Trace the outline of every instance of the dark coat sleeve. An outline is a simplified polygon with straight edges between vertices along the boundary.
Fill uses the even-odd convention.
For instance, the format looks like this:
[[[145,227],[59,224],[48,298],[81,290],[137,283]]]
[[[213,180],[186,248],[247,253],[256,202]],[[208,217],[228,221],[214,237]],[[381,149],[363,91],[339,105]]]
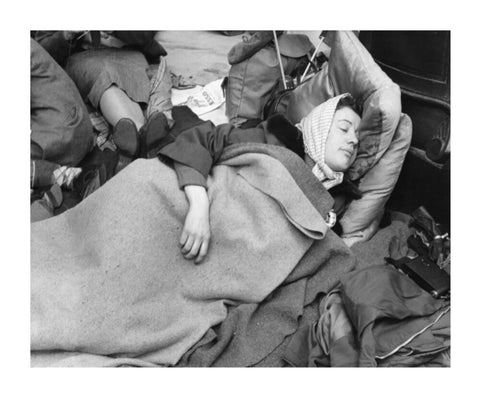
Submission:
[[[232,144],[249,142],[266,143],[265,133],[262,128],[254,128],[245,130],[237,128],[230,124],[223,124],[215,127],[209,120],[198,124],[182,132],[170,143],[163,147],[159,151],[159,155],[174,161],[180,187],[191,184],[206,186],[206,179],[210,171],[220,158],[225,148]]]
[[[186,185],[197,185],[202,186],[206,188],[206,179],[200,172],[193,168],[184,164],[179,163],[174,161],[174,168],[177,175],[179,186],[182,190]]]

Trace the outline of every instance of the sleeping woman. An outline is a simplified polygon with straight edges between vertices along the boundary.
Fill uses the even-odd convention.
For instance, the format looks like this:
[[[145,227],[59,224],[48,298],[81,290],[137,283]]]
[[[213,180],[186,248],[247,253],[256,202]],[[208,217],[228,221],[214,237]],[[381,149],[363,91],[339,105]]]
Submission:
[[[322,183],[327,190],[342,183],[344,173],[351,165],[356,157],[358,141],[358,129],[361,118],[354,99],[347,93],[330,99],[317,107],[296,126],[291,125],[282,115],[275,116],[257,128],[243,130],[227,124],[215,127],[209,122],[202,122],[186,107],[177,112],[177,118],[190,119],[190,124],[197,124],[176,138],[174,142],[166,145],[160,150],[160,154],[165,156],[176,162],[176,166],[180,187],[184,189],[190,205],[180,240],[181,251],[188,260],[194,258],[197,264],[207,255],[210,236],[209,217],[209,204],[206,179],[211,167],[221,155],[225,147],[235,143],[250,142],[285,145],[302,157],[313,173]]]
[[[88,366],[107,365],[174,365],[214,327],[226,319],[230,308],[245,304],[259,304],[272,301],[272,293],[297,276],[311,250],[323,244],[307,267],[310,273],[333,262],[339,272],[351,258],[348,248],[329,229],[334,223],[333,200],[328,190],[342,182],[343,173],[355,159],[358,141],[357,132],[360,120],[347,93],[329,100],[318,106],[295,127],[280,119],[270,119],[257,128],[240,130],[228,125],[215,127],[209,122],[194,121],[187,112],[183,118],[176,118],[176,129],[165,133],[165,141],[159,152],[162,158],[173,160],[174,169],[156,158],[136,160],[74,208],[58,216],[31,225],[31,337],[32,365]],[[271,327],[268,340],[274,342],[278,327]],[[283,147],[285,143],[300,152],[301,156]],[[191,260],[203,264],[194,267]]]

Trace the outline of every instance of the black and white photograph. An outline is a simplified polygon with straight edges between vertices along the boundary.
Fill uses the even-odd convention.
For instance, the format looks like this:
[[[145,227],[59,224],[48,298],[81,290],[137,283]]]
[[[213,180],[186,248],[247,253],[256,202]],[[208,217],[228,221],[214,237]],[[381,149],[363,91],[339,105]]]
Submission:
[[[80,13],[63,20],[29,16],[16,40],[23,45],[21,76],[25,97],[15,118],[21,118],[21,129],[30,129],[30,141],[16,144],[30,158],[29,167],[14,175],[24,189],[29,171],[30,205],[29,220],[25,202],[18,210],[26,221],[21,260],[4,261],[21,267],[23,336],[18,343],[24,353],[21,368],[32,383],[42,379],[27,395],[119,394],[111,388],[87,388],[90,377],[128,394],[144,395],[149,381],[160,386],[155,393],[179,394],[189,384],[189,393],[216,395],[327,393],[383,394],[420,396],[427,392],[454,391],[453,376],[464,355],[472,355],[478,321],[474,318],[475,284],[463,284],[463,278],[478,279],[469,271],[479,260],[461,248],[470,243],[475,221],[475,167],[456,160],[474,160],[457,143],[460,136],[478,135],[477,113],[464,109],[465,95],[451,95],[464,81],[454,72],[454,58],[460,51],[456,22],[447,23],[445,9],[435,23],[435,10],[409,23],[400,19],[379,23],[341,18],[351,3],[329,5],[340,12],[322,12],[323,3],[308,2],[304,7],[274,3],[262,8],[263,23],[250,23],[246,4],[224,3],[221,17],[205,4],[204,24],[174,21],[203,7],[186,1],[160,15],[161,3],[150,3],[139,15],[158,12],[159,18],[116,20],[112,3],[107,13],[76,4]],[[464,60],[469,65],[461,74],[474,81],[475,63]],[[451,186],[461,193],[454,209]],[[276,22],[276,7],[288,14]],[[302,14],[318,13],[318,18],[306,18],[302,25]],[[27,193],[20,189],[15,198],[23,202]],[[455,126],[455,117],[469,128]],[[165,387],[171,380],[181,388]],[[93,22],[84,17],[96,13]]]

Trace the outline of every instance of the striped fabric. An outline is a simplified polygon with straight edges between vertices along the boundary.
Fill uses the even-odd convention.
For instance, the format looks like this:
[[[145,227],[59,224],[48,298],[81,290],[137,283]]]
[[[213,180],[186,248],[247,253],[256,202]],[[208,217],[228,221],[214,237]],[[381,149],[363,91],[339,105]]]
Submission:
[[[302,132],[306,152],[315,163],[312,171],[317,178],[323,183],[326,189],[330,188],[341,183],[343,179],[343,173],[333,171],[325,162],[325,148],[328,135],[330,128],[339,100],[351,94],[345,93],[330,99],[317,106],[295,126]]]
[[[108,149],[113,151],[118,150],[111,136],[111,127],[100,112],[94,110],[89,112],[89,116],[93,127],[96,134],[96,144],[102,151]]]

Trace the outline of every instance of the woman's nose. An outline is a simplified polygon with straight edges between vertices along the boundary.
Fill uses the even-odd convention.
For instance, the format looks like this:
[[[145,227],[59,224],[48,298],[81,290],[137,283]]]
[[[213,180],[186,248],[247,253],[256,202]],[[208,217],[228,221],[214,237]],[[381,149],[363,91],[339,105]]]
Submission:
[[[356,146],[358,145],[358,137],[356,132],[352,127],[348,135],[348,142]]]

